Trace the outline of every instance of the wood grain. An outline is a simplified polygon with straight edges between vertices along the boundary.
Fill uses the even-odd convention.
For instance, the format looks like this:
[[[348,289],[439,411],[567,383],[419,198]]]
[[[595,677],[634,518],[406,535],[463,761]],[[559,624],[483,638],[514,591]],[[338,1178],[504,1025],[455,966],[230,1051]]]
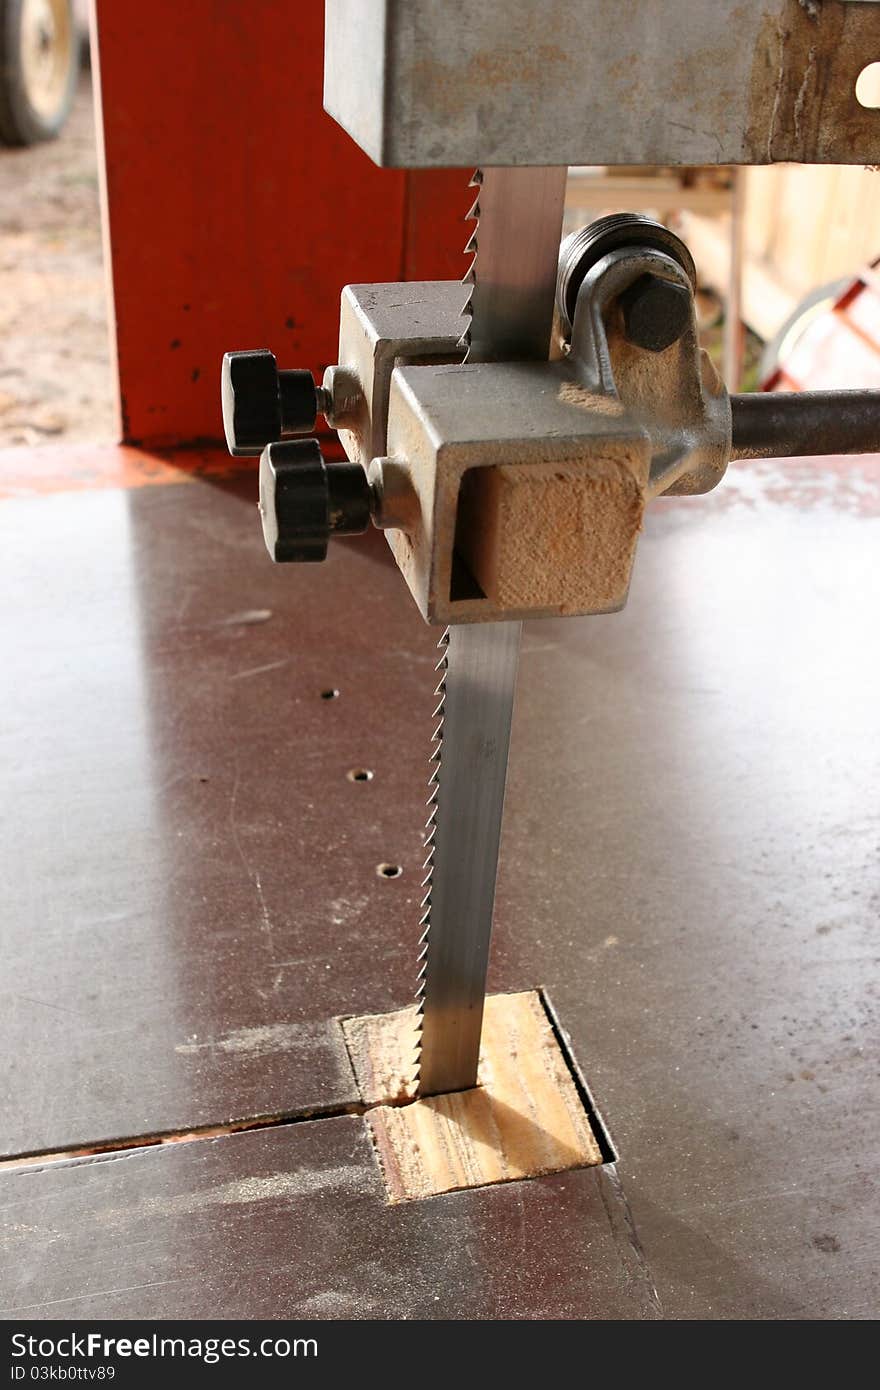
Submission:
[[[638,452],[616,442],[584,463],[513,464],[471,469],[464,476],[455,541],[475,581],[500,610],[559,608],[559,612],[605,609],[625,601],[637,538],[642,524],[645,501]],[[576,404],[583,393],[573,383],[560,390],[561,398]]]
[[[601,1153],[565,1060],[537,992],[490,996],[486,1003],[477,1087],[468,1091],[412,1101],[415,1009],[345,1021],[344,1029],[364,1102],[375,1105],[365,1115],[384,1176],[389,1202],[393,1203],[601,1163]]]

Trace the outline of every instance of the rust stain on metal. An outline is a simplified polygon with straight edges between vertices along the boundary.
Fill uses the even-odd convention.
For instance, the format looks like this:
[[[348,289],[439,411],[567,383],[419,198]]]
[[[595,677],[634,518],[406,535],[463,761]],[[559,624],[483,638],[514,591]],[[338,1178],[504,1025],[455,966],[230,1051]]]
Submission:
[[[745,133],[743,160],[756,163],[791,162],[856,163],[870,154],[880,138],[880,112],[862,107],[855,96],[855,84],[860,72],[870,61],[880,59],[880,9],[875,5],[857,5],[838,0],[788,0],[781,12],[766,17],[756,46],[749,91],[750,122]]]
[[[542,44],[531,48],[489,53],[478,51],[461,67],[453,67],[429,56],[413,64],[409,75],[413,88],[430,91],[431,105],[437,112],[446,112],[451,116],[460,108],[462,90],[516,91],[525,84],[557,81],[571,60],[565,49],[551,44]]]

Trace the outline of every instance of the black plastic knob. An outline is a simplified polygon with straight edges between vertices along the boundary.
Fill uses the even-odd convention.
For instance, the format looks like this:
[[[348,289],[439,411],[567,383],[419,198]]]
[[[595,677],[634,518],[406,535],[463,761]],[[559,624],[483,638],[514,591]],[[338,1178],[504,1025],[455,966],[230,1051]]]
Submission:
[[[304,370],[279,370],[274,354],[266,349],[225,353],[223,360],[221,378],[221,394],[224,428],[229,451],[234,456],[258,455],[266,445],[290,434],[310,434],[314,428],[319,409],[319,395],[310,371]]]
[[[372,495],[365,471],[360,464],[325,462],[316,439],[272,442],[263,450],[260,463],[260,508],[265,542],[270,555],[275,562],[317,562],[325,559],[331,535],[354,535],[366,531],[370,524]]]

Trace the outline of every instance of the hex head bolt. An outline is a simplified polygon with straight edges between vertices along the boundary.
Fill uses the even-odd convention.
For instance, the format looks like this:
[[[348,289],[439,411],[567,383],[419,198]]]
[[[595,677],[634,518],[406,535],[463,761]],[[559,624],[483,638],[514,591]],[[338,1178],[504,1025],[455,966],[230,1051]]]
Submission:
[[[690,322],[691,312],[691,298],[686,288],[651,273],[643,273],[619,296],[626,337],[631,344],[654,353],[660,353],[679,340]]]

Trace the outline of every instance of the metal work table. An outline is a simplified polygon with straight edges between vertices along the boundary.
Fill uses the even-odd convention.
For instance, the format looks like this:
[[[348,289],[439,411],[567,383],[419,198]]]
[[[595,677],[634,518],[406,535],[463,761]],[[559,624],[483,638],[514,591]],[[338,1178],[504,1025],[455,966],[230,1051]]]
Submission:
[[[871,973],[880,885],[877,856],[880,459],[735,465],[716,494],[652,507],[627,610],[614,617],[532,623],[524,637],[490,981],[493,990],[546,986],[619,1152],[618,1164],[387,1208],[334,1017],[408,1004],[414,981],[421,824],[436,634],[422,624],[380,536],[338,546],[326,570],[273,571],[258,537],[250,477],[9,497],[0,504],[4,601],[3,854],[3,1152],[6,1158],[110,1147],[110,1152],[0,1168],[0,1308],[5,1316],[284,1317],[857,1318],[877,1315],[877,1001]],[[160,1135],[194,1136],[187,1142],[121,1147]]]

